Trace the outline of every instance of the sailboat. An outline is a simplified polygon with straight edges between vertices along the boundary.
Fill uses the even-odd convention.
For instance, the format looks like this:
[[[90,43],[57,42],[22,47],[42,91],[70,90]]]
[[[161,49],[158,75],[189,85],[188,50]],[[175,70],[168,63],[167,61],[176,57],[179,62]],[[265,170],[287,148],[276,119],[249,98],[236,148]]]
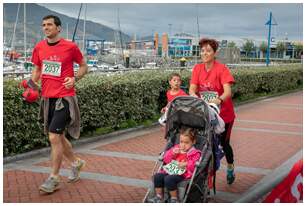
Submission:
[[[17,8],[17,12],[14,26],[13,33],[11,40],[10,47],[7,51],[5,56],[8,58],[4,58],[4,63],[3,67],[5,72],[25,73],[29,73],[31,72],[33,68],[33,64],[27,59],[27,49],[26,28],[26,5],[24,2],[24,20],[23,24],[24,32],[24,52],[23,56],[19,53],[16,51],[15,47],[17,23],[18,23],[19,13],[21,4],[19,3]]]

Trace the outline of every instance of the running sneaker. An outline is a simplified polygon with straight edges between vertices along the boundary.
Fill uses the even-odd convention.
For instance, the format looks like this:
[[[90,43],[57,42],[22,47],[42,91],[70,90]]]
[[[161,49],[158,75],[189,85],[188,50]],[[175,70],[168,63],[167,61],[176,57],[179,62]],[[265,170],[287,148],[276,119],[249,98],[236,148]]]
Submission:
[[[229,184],[229,185],[233,183],[235,179],[235,177],[234,168],[229,169],[228,167],[227,172],[227,184]]]
[[[161,197],[157,196],[153,197],[155,198],[148,199],[148,203],[162,203],[162,201]]]
[[[170,198],[169,204],[170,203],[179,203],[178,199],[176,198]]]
[[[60,188],[60,179],[59,177],[51,176],[39,187],[39,190],[47,193],[52,193],[58,189]]]
[[[68,182],[70,183],[78,181],[80,178],[80,172],[83,167],[84,167],[86,162],[84,160],[78,159],[77,158],[77,162],[73,164],[72,163],[71,172],[68,178]]]

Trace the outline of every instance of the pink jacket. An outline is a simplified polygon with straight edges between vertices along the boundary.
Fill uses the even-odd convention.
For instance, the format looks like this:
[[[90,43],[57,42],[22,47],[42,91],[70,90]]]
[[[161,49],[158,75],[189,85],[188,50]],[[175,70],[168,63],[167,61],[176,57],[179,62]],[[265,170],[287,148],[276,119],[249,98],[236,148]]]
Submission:
[[[196,149],[193,147],[189,149],[189,150],[187,153],[187,164],[185,173],[181,175],[185,178],[183,179],[190,179],[192,176],[193,172],[195,168],[195,162],[199,160],[201,155],[201,151]],[[175,148],[179,148],[179,143],[171,148],[165,153],[163,161],[167,164],[171,162],[171,161],[175,159],[175,154],[174,156],[173,149]],[[167,173],[162,169],[161,172],[163,173]]]

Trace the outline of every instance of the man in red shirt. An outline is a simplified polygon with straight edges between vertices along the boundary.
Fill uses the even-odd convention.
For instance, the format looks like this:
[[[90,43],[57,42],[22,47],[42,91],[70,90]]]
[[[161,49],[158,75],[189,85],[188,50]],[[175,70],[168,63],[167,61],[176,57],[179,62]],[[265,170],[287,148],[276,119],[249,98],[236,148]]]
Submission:
[[[201,49],[201,56],[203,63],[195,65],[192,71],[192,76],[190,82],[189,95],[195,96],[204,98],[209,97],[209,102],[221,105],[220,116],[225,122],[225,131],[221,135],[221,144],[223,148],[226,158],[228,164],[227,173],[227,183],[231,184],[235,181],[233,151],[230,142],[230,136],[235,117],[234,109],[231,97],[231,84],[234,84],[234,79],[229,70],[226,66],[222,64],[215,60],[216,52],[218,48],[218,42],[213,39],[207,39],[205,38],[200,40],[199,44]]]
[[[51,154],[52,170],[48,179],[39,187],[40,191],[51,193],[59,188],[60,181],[59,172],[64,155],[71,163],[71,174],[68,178],[68,182],[74,182],[80,179],[79,175],[81,168],[85,165],[85,161],[78,158],[73,153],[71,144],[65,136],[65,129],[68,128],[68,133],[75,138],[79,137],[80,114],[75,91],[75,83],[87,73],[87,64],[76,44],[60,37],[59,34],[61,30],[61,21],[57,16],[49,15],[43,18],[42,23],[42,28],[45,35],[46,39],[39,42],[35,47],[32,54],[32,61],[35,67],[32,73],[31,79],[36,85],[41,78],[42,97],[41,112],[44,119],[45,133],[48,134],[51,145]],[[79,69],[76,75],[74,75],[73,62],[79,63]]]

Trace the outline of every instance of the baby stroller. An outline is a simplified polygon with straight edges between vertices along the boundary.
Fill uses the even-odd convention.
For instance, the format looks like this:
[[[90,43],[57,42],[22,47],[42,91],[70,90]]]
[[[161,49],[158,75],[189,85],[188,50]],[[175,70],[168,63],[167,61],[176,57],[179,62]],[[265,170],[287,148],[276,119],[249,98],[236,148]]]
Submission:
[[[171,102],[167,111],[167,115],[165,138],[167,141],[165,149],[161,153],[160,157],[156,163],[152,172],[152,177],[156,172],[160,171],[163,165],[163,156],[166,151],[179,142],[179,129],[183,126],[191,127],[197,130],[196,141],[195,147],[201,151],[201,158],[197,163],[191,179],[182,181],[178,185],[178,198],[179,202],[208,202],[208,195],[210,191],[208,185],[209,169],[213,167],[213,146],[214,130],[209,117],[209,105],[202,99],[190,96],[181,96],[176,98]],[[152,180],[152,184],[148,190],[142,202],[146,202],[155,196],[154,184]],[[169,197],[168,191],[164,187],[164,196],[165,202],[169,201]]]

